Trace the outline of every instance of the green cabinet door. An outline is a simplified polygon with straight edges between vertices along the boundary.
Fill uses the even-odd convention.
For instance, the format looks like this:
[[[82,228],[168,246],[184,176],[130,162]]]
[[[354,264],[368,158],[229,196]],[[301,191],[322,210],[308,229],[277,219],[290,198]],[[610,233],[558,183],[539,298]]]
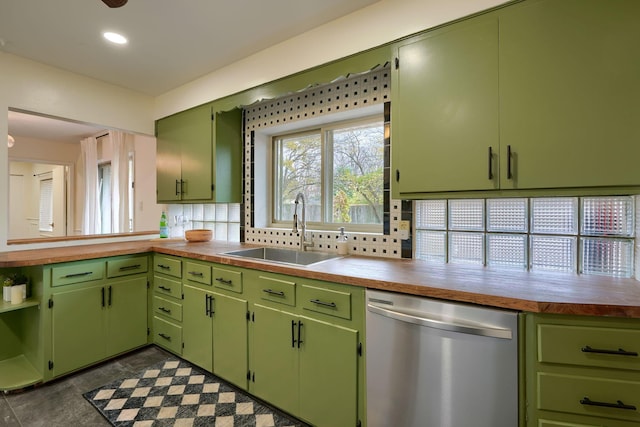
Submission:
[[[357,415],[358,397],[357,393],[358,375],[358,357],[357,353],[358,337],[358,331],[334,325],[306,317],[299,317],[302,324],[300,355],[300,416],[314,425],[323,426],[355,426],[357,422]]]
[[[107,308],[105,290],[101,284],[100,286],[87,286],[77,289],[52,294],[53,305],[52,310],[52,346],[53,376],[57,376],[88,365],[104,358],[106,350],[104,312]]]
[[[215,114],[214,127],[214,175],[215,179],[214,192],[214,198],[217,203],[240,203],[242,194],[242,114],[242,109],[237,108],[226,112],[220,112]]]
[[[393,82],[392,123],[392,165],[394,180],[392,187],[397,198],[413,193],[495,189],[498,183],[499,124],[498,119],[498,17],[490,16],[461,22],[432,32],[417,40],[410,41],[397,48],[398,66],[392,73]],[[491,161],[488,154],[491,148],[492,154]]]
[[[212,119],[210,106],[206,105],[182,112],[183,117],[181,142],[182,192],[182,200],[211,200],[213,179],[212,170]]]
[[[637,160],[640,156],[640,79],[640,54],[638,49],[640,2],[633,0],[542,0],[528,2],[505,9],[500,18],[500,112],[501,170],[505,170],[510,160],[514,179],[501,172],[501,188],[529,188],[631,186],[640,184],[640,175],[637,170]],[[509,146],[512,154],[510,159],[505,154]]]
[[[217,375],[244,389],[247,389],[248,354],[248,325],[247,316],[248,304],[246,300],[215,293],[213,293],[213,372]]]
[[[147,276],[131,278],[122,280],[112,281],[106,286],[108,311],[106,309],[107,323],[106,331],[107,335],[107,356],[116,355],[143,345],[147,343]]]
[[[181,172],[181,146],[178,142],[181,135],[181,117],[176,115],[158,121],[156,131],[156,168],[157,200],[166,202],[179,201],[181,198],[180,188]]]
[[[182,323],[183,337],[183,346],[182,357],[191,362],[209,371],[213,371],[213,357],[212,353],[213,343],[213,332],[212,319],[210,315],[212,293],[189,285],[183,285],[183,292],[184,296],[183,305],[183,319]]]
[[[212,200],[212,130],[211,109],[209,105],[205,105],[184,111],[158,121],[156,130],[157,138],[157,181],[158,201],[194,200]]]
[[[299,404],[298,381],[299,351],[297,347],[297,316],[267,307],[255,304],[252,313],[252,335],[251,360],[252,382],[249,390],[254,394],[277,407],[294,414],[298,413]]]

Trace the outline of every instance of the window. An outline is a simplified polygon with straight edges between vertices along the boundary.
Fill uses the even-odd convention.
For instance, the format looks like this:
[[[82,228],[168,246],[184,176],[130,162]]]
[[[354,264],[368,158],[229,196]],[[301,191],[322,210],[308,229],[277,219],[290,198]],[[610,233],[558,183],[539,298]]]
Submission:
[[[112,232],[112,207],[111,200],[112,202],[111,183],[111,162],[107,162],[98,165],[98,177],[100,214],[100,229],[103,234]]]
[[[52,178],[40,179],[39,217],[39,231],[44,232],[53,232],[53,180]]]
[[[281,135],[273,137],[273,176],[274,180],[273,205],[273,223],[291,223],[293,217],[294,201],[298,193],[304,193],[306,204],[306,221],[317,228],[334,229],[338,226],[347,226],[350,230],[374,231],[380,232],[382,228],[383,211],[384,124],[381,115],[366,119],[327,125],[316,129]]]

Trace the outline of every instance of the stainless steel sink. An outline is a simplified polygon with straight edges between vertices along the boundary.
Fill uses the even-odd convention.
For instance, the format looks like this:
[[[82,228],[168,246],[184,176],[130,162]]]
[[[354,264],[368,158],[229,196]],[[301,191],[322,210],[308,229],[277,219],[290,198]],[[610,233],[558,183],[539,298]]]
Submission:
[[[310,252],[287,249],[264,247],[262,248],[256,248],[239,250],[223,253],[223,255],[227,255],[261,260],[279,263],[307,266],[328,260],[333,259],[341,258],[342,256],[335,254],[316,252]]]

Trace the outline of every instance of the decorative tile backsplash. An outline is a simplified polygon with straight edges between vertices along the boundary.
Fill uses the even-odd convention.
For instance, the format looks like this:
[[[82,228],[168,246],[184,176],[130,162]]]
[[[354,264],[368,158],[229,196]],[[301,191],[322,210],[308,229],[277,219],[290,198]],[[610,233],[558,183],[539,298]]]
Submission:
[[[389,125],[390,74],[388,65],[368,72],[339,79],[329,84],[314,87],[276,99],[262,101],[245,108],[244,195],[244,242],[262,245],[297,248],[299,244],[299,234],[287,229],[257,226],[256,215],[265,215],[267,208],[265,199],[255,197],[256,168],[265,166],[255,164],[267,162],[265,158],[256,155],[255,141],[252,136],[256,131],[289,123],[385,103],[385,123]],[[411,257],[411,240],[400,241],[398,234],[399,220],[404,219],[411,219],[411,209],[404,213],[402,201],[390,199],[389,167],[390,163],[390,141],[388,137],[385,141],[385,196],[383,234],[353,232],[347,231],[350,253],[362,255],[397,258],[404,256]],[[335,231],[311,231],[315,245],[313,250],[332,252],[337,252],[337,240],[339,233]]]

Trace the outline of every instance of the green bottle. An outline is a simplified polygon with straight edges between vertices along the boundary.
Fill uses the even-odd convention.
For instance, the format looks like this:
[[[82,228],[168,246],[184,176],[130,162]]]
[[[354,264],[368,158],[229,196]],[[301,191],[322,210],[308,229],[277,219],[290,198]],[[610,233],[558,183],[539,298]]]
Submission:
[[[166,215],[164,211],[162,211],[160,222],[160,238],[168,238],[168,230],[167,219]]]

